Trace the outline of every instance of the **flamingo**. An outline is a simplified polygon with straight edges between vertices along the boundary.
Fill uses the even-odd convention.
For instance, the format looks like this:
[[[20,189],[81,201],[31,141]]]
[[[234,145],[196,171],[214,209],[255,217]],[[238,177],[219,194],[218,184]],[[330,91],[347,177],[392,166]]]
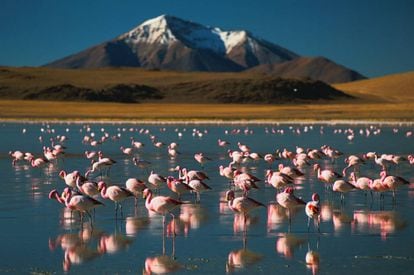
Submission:
[[[120,149],[121,150],[123,154],[128,155],[132,155],[133,153],[133,148],[129,147],[125,147],[121,146]]]
[[[200,164],[202,168],[204,168],[204,164],[208,161],[211,161],[211,159],[203,155],[205,154],[202,153],[196,153],[194,156],[195,160]]]
[[[181,168],[178,166],[177,165],[176,170],[181,171],[183,175],[180,175],[179,178],[186,179],[187,179],[187,176],[190,180],[195,179],[203,180],[208,179],[209,179],[208,175],[205,172],[196,170],[189,170],[186,168],[179,169]]]
[[[98,183],[91,181],[86,181],[82,182],[81,178],[78,176],[77,175],[76,182],[76,186],[78,190],[82,193],[91,197],[95,196],[95,195],[99,194],[99,190]]]
[[[12,161],[12,165],[15,166],[16,162],[20,160],[23,160],[25,155],[23,152],[16,150],[18,151],[10,151],[9,154],[13,159]]]
[[[136,178],[129,178],[126,182],[125,184],[127,189],[134,194],[135,200],[135,208],[137,205],[138,199],[138,195],[142,193],[144,189],[148,188],[147,187],[143,181]]]
[[[304,173],[303,173],[298,169],[294,167],[286,166],[282,165],[284,164],[279,164],[278,169],[279,167],[279,171],[295,179],[296,178],[304,176]]]
[[[226,147],[226,146],[230,145],[230,143],[224,140],[220,139],[218,139],[218,146],[222,147]]]
[[[97,152],[95,151],[86,151],[84,152],[87,159],[93,159],[97,156]]]
[[[163,184],[167,182],[167,178],[151,171],[149,176],[148,178],[148,182],[153,189],[157,190],[158,193],[159,189],[160,188],[161,188]]]
[[[261,180],[260,179],[248,173],[242,172],[238,170],[237,169],[234,173],[234,185],[242,190],[243,190],[245,196],[246,196],[249,190],[252,189],[258,189],[258,187],[255,183]]]
[[[65,182],[65,184],[73,189],[76,188],[76,180],[79,175],[79,171],[76,171],[76,170],[70,173],[68,173],[64,170],[61,170],[59,173],[59,177],[63,179]]]
[[[409,183],[410,182],[401,177],[397,176],[388,175],[386,171],[382,171],[380,174],[381,176],[382,184],[383,184],[389,188],[392,192],[393,196],[393,200],[395,203],[396,199],[395,192],[397,188],[403,185],[408,185]]]
[[[366,177],[356,177],[356,173],[352,172],[351,173],[350,175],[351,179],[351,184],[352,184],[357,188],[360,190],[370,191],[371,195],[371,199],[372,197],[372,191],[371,187],[373,179]],[[365,195],[366,197],[366,192]]]
[[[145,146],[144,143],[137,141],[136,142],[132,136],[131,138],[131,144],[134,148],[139,149],[143,148]]]
[[[79,211],[81,214],[81,223],[83,219],[83,214],[86,213],[89,217],[92,222],[92,217],[89,212],[91,210],[101,205],[105,205],[103,203],[97,200],[85,195],[79,195],[73,194],[72,190],[70,188],[66,187],[64,191],[66,194],[65,203],[66,207],[72,210]]]
[[[120,207],[121,217],[123,217],[122,206],[121,202],[129,197],[133,197],[134,195],[133,193],[125,188],[115,185],[114,185],[107,187],[106,183],[102,181],[97,184],[101,193],[101,197],[105,199],[109,199],[113,201],[115,205],[115,217],[117,217],[118,209]]]
[[[230,190],[226,192],[226,199],[228,203],[228,206],[233,212],[242,214],[244,217],[244,233],[246,233],[246,222],[248,213],[255,208],[264,207],[266,208],[266,205],[251,198],[246,196],[238,197],[236,198],[233,190]]]
[[[345,163],[348,164],[343,170],[342,173],[345,178],[347,169],[351,168],[352,166],[354,169],[354,173],[355,173],[360,170],[359,169],[360,165],[365,164],[365,161],[361,158],[355,155],[350,155],[345,159]]]
[[[340,192],[341,194],[341,202],[345,201],[344,200],[344,194],[353,190],[357,188],[354,185],[347,181],[341,179],[335,181],[332,187],[332,190],[335,192]]]
[[[314,166],[314,170],[317,171],[317,178],[321,181],[327,184],[331,184],[337,179],[342,178],[342,176],[336,172],[330,169],[327,169],[321,170],[321,168],[319,164],[315,164]]]
[[[267,154],[264,156],[264,160],[269,164],[269,168],[271,168],[272,165],[276,158],[275,158],[273,154]]]
[[[163,216],[163,234],[164,236],[166,220],[166,215],[169,214],[171,215],[173,219],[175,218],[174,214],[170,211],[184,203],[182,202],[174,199],[170,197],[163,196],[159,196],[153,197],[153,194],[151,190],[147,188],[143,192],[143,197],[146,201],[145,202],[145,207],[150,211],[152,211]],[[173,236],[175,237],[175,230],[174,228]]]
[[[320,225],[320,219],[321,209],[319,204],[320,202],[320,198],[318,194],[317,193],[313,193],[312,198],[312,200],[306,203],[305,210],[305,212],[308,217],[308,231],[309,233],[310,224],[310,220],[313,219],[316,223],[318,231],[319,232],[320,232],[320,228],[319,223]]]
[[[237,144],[241,152],[242,151],[244,153],[250,153],[251,149],[250,147],[244,144],[241,144],[239,141]]]
[[[169,189],[178,195],[178,200],[182,199],[181,198],[181,194],[187,193],[193,191],[193,188],[186,184],[183,180],[179,179],[175,179],[174,177],[170,176],[168,176],[167,179],[167,185]]]
[[[151,164],[151,162],[141,159],[134,157],[133,160],[134,163],[138,168],[147,170],[148,168]],[[148,174],[148,171],[147,172]]]
[[[196,202],[200,202],[201,199],[200,196],[201,193],[207,190],[209,190],[213,189],[201,180],[199,179],[195,179],[189,180],[189,178],[187,178],[187,184],[192,188],[196,195]]]
[[[293,183],[294,181],[294,179],[287,175],[283,173],[279,172],[275,172],[271,170],[267,170],[266,172],[267,182],[271,185],[276,189],[279,190],[289,184]]]
[[[278,203],[280,205],[286,209],[287,209],[289,221],[289,229],[290,231],[291,219],[291,209],[292,209],[299,206],[306,205],[306,204],[303,200],[299,198],[294,195],[294,190],[292,187],[288,187],[282,192],[277,194],[276,196],[276,200]]]

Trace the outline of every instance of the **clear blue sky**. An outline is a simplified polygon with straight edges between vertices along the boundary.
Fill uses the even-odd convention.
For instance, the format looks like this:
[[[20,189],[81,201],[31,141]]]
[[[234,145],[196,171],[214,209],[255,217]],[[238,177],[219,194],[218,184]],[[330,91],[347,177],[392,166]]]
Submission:
[[[0,65],[17,66],[38,66],[59,58],[72,54],[115,37],[129,30],[145,20],[163,14],[168,14],[203,24],[228,29],[247,29],[256,35],[304,56],[324,56],[353,69],[369,77],[414,70],[414,0],[408,0],[228,0],[212,0],[208,1],[196,0],[68,0],[0,0]]]

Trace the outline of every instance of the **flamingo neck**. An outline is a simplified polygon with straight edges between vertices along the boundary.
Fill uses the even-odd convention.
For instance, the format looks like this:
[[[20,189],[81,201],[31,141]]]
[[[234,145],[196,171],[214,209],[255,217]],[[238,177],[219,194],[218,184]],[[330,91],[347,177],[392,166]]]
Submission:
[[[107,194],[106,195],[107,187],[105,185],[102,187],[101,194],[102,198],[107,199],[109,198]]]

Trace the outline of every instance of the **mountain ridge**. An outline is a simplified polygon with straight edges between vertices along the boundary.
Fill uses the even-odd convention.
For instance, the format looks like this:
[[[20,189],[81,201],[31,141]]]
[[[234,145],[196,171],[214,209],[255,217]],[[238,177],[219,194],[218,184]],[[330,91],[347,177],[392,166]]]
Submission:
[[[113,39],[91,47],[79,52],[51,62],[43,66],[55,68],[89,68],[112,67],[140,67],[148,69],[187,71],[230,72],[236,72],[248,70],[258,66],[274,66],[295,60],[302,57],[296,53],[271,42],[257,37],[245,30],[236,30],[224,31],[219,28],[206,26],[169,15],[162,15],[143,22],[137,26]],[[348,73],[343,76],[339,75],[336,82],[344,82],[365,78],[361,75]],[[312,77],[312,72],[305,71],[289,77]],[[331,67],[340,66],[332,61]],[[320,76],[318,80],[330,82]],[[273,76],[281,76],[274,73]],[[343,70],[350,70],[344,67]]]

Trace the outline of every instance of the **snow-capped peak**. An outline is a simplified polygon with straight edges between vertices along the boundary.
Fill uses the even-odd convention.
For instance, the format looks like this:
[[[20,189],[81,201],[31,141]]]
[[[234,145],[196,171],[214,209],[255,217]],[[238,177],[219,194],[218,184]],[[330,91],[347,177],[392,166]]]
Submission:
[[[210,27],[184,20],[168,15],[162,15],[146,21],[130,31],[120,36],[120,39],[126,40],[127,44],[143,43],[169,45],[177,41],[180,41],[188,47],[202,49],[208,49],[221,54],[229,53],[234,47],[242,43],[249,42],[252,40],[249,36],[247,32],[243,30],[239,31],[222,31],[222,29]]]

